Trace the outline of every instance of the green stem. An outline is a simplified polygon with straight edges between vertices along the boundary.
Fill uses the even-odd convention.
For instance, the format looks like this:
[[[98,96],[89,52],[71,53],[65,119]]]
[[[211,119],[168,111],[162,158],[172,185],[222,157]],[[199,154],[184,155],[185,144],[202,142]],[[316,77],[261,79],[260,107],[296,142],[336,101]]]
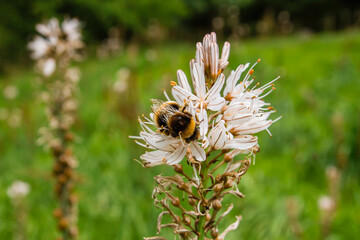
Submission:
[[[199,189],[200,193],[201,194],[199,194],[203,201],[200,207],[201,212],[204,213],[205,213],[206,196],[206,192],[202,191],[205,189],[207,189],[206,183],[208,179],[208,170],[209,172],[207,161],[205,161],[202,163],[201,174],[201,189]],[[198,225],[197,229],[199,233],[199,237],[198,240],[204,240],[205,238],[205,232],[206,216],[204,215],[205,216],[200,216]]]

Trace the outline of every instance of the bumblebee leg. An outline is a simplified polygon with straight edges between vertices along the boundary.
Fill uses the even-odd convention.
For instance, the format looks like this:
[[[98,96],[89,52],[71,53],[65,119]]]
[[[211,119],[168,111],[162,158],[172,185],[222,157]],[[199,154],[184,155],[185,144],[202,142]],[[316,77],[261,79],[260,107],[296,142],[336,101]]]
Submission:
[[[179,111],[184,112],[187,106],[188,106],[188,102],[185,98],[184,100],[184,104],[183,105],[179,110]]]

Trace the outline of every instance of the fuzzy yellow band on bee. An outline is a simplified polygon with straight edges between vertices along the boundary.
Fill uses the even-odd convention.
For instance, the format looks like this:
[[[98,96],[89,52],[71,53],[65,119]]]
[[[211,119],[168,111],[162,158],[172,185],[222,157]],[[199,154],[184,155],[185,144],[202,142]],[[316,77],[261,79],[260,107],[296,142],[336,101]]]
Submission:
[[[190,123],[189,124],[181,134],[180,136],[184,139],[186,139],[192,136],[193,135],[195,130],[196,124],[194,119],[191,119]]]

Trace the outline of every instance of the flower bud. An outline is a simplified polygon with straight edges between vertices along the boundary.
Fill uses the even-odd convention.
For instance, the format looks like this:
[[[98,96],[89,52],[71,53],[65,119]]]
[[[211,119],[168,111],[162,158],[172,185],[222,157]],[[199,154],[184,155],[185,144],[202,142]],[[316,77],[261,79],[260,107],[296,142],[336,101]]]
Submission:
[[[181,223],[181,218],[178,216],[176,214],[174,219],[173,217],[173,222],[177,223]]]
[[[74,139],[74,134],[70,132],[67,132],[65,135],[65,141],[68,142],[72,142]]]
[[[253,153],[255,153],[255,154],[260,152],[260,146],[258,145],[254,146],[252,149]]]
[[[222,184],[220,183],[216,184],[214,187],[214,191],[216,192],[220,192],[222,189]]]
[[[58,175],[57,178],[57,182],[61,184],[64,184],[66,182],[67,178],[64,174],[60,174],[62,175]]]
[[[71,168],[67,167],[64,171],[64,175],[68,178],[71,179],[72,178],[74,174]]]
[[[220,200],[216,200],[213,202],[213,206],[215,210],[217,210],[221,209],[222,205]]]
[[[222,180],[224,180],[222,175],[217,175],[215,179],[216,182],[219,183],[224,181]]]
[[[174,167],[174,171],[178,173],[183,173],[183,167],[179,164],[175,164]]]
[[[184,180],[180,177],[182,176],[176,175],[175,174],[174,178],[177,183],[182,183],[183,181]]]
[[[224,183],[224,188],[227,189],[232,187],[234,183],[233,180],[229,180],[231,179],[227,180],[225,184]]]
[[[63,215],[63,214],[60,208],[58,208],[53,211],[53,216],[58,219],[60,219]]]
[[[195,199],[191,197],[188,199],[188,203],[192,206],[196,206],[197,202],[196,199]]]
[[[186,188],[186,184],[183,182],[181,182],[177,184],[177,188],[181,190],[185,190]]]
[[[216,228],[212,228],[211,231],[211,235],[213,239],[217,239],[217,238],[219,234],[219,230]]]
[[[211,217],[210,213],[208,212],[210,211],[206,211],[205,217],[206,221],[210,221]]]
[[[224,161],[227,163],[233,160],[233,158],[231,154],[227,153],[224,155]]]
[[[187,216],[185,216],[183,220],[184,224],[187,226],[189,226],[191,223],[191,219]]]
[[[180,205],[180,201],[178,197],[173,197],[171,201],[172,205],[176,207],[179,207]]]
[[[78,196],[75,194],[71,194],[69,198],[70,203],[73,205],[78,202]]]
[[[64,217],[60,219],[58,223],[58,228],[62,230],[68,227],[69,223],[67,219]]]

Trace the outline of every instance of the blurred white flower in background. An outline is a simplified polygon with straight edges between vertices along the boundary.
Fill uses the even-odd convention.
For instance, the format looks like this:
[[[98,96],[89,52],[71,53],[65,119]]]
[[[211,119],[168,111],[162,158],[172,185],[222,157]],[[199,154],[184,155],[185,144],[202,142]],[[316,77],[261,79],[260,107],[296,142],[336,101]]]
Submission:
[[[8,187],[7,191],[7,195],[12,199],[19,199],[25,197],[30,192],[31,188],[29,184],[25,182],[18,180],[16,181],[14,181],[11,186]]]
[[[31,56],[33,59],[38,61],[37,66],[44,77],[48,77],[53,74],[60,63],[57,61],[61,55],[63,60],[76,59],[80,57],[78,50],[83,47],[83,43],[81,39],[81,34],[80,32],[81,24],[79,20],[74,18],[65,18],[65,19],[60,26],[59,20],[55,18],[51,18],[49,21],[36,25],[36,29],[41,36],[35,36],[34,40],[28,44],[28,49],[32,52]]]
[[[20,126],[22,121],[23,112],[22,109],[16,108],[14,109],[13,109],[7,119],[8,125],[13,128],[16,128]]]
[[[18,95],[18,90],[16,86],[10,85],[8,86],[6,86],[3,91],[3,94],[5,98],[10,100],[15,99]]]
[[[114,91],[119,93],[123,92],[127,89],[128,85],[128,82],[131,75],[131,72],[129,68],[125,67],[123,67],[118,70],[116,74],[116,80],[113,85],[113,87]]]
[[[330,212],[334,210],[336,206],[334,199],[329,196],[323,196],[318,199],[318,205],[319,209],[325,212]]]

